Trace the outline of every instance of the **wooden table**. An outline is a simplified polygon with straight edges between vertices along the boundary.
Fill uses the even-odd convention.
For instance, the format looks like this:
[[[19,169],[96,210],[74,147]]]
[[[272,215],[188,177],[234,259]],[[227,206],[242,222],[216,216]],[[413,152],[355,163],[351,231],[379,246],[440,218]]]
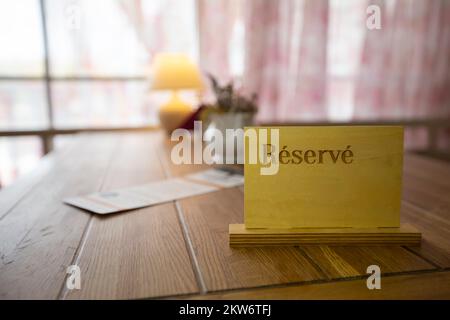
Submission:
[[[44,158],[39,168],[0,193],[0,298],[84,299],[89,298],[121,299],[126,298],[283,298],[289,299],[332,298],[366,299],[381,298],[450,298],[450,164],[409,154],[405,156],[402,216],[402,221],[411,223],[423,233],[422,247],[333,247],[323,246],[231,249],[228,245],[228,224],[243,222],[243,188],[235,188],[110,216],[97,216],[63,204],[64,197],[155,181],[203,169],[203,166],[175,166],[170,161],[170,145],[158,131],[149,133],[79,135],[74,143]],[[382,290],[368,290],[366,286],[366,267],[372,264],[379,265],[382,272]],[[67,290],[66,285],[66,268],[74,263],[81,268],[81,290]]]

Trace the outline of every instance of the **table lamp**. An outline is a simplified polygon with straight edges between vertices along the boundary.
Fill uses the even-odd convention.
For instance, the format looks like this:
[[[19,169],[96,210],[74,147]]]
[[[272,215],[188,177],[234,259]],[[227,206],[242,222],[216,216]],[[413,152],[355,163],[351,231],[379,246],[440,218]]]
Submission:
[[[153,80],[151,84],[151,89],[156,90],[172,90],[172,94],[170,100],[165,104],[160,107],[159,113],[159,117],[161,125],[166,131],[169,134],[179,126],[193,111],[193,107],[180,99],[177,91],[182,90],[191,89],[198,90],[202,88],[201,76],[197,67],[185,54],[166,54],[158,54],[154,59],[152,71]]]

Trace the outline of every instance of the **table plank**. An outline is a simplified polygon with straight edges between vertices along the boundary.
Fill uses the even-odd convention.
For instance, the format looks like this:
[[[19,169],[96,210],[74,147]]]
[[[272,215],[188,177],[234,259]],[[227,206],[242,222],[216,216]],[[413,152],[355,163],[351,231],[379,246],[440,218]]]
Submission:
[[[387,274],[425,270],[432,270],[437,268],[431,264],[402,247],[376,247],[343,247],[339,246],[335,247],[325,246],[310,246],[302,248],[322,269],[329,279],[335,279],[365,275],[368,265],[377,265],[380,267],[382,274]]]
[[[68,299],[126,299],[155,297],[199,292],[195,277],[177,217],[176,209],[173,203],[169,203],[109,216],[93,216],[89,227],[89,231],[82,245],[82,249],[75,263],[81,268],[82,280],[82,290],[65,291],[62,296]],[[114,158],[101,190],[106,190],[165,179],[154,146],[158,133],[137,135],[133,134],[120,136],[120,149]]]
[[[432,181],[421,178],[415,177],[405,173],[403,177],[403,188],[402,199],[418,207],[428,210],[433,210],[438,209],[443,206],[447,209],[450,208],[450,187],[439,185]]]
[[[429,260],[441,268],[446,268],[450,267],[450,224],[448,211],[438,211],[426,210],[419,208],[414,205],[405,202],[402,208],[402,221],[412,224],[415,227],[422,233],[422,242],[420,247],[411,247],[410,250],[415,252]]]
[[[437,272],[381,277],[381,290],[368,290],[365,279],[301,285],[240,291],[225,292],[214,294],[189,297],[191,299],[301,299],[341,299],[356,300],[379,299],[416,299],[420,300],[431,299],[450,299],[450,271],[444,272]]]
[[[68,196],[95,191],[100,188],[109,163],[115,151],[117,142],[112,136],[104,135],[95,139],[84,136],[63,156],[59,158],[54,167],[31,192],[14,207],[0,222],[0,250],[1,254],[0,277],[0,295],[1,299],[12,298],[26,298],[53,299],[57,298],[66,274],[66,268],[70,263],[75,253],[89,218],[88,214],[63,204],[62,199]]]
[[[299,250],[294,247],[260,248],[230,248],[228,242],[228,223],[242,223],[243,217],[243,198],[240,190],[234,188],[200,196],[186,199],[180,201],[181,213],[187,226],[207,291],[211,291],[270,285],[324,279],[323,275]]]
[[[408,155],[405,159],[405,164],[403,190],[403,195],[404,201],[402,207],[402,221],[413,225],[423,234],[423,238],[421,247],[412,247],[411,250],[424,257],[432,262],[442,268],[450,268],[450,165],[445,162],[416,155]]]
[[[404,159],[404,172],[408,174],[416,177],[425,179],[437,184],[445,186],[450,187],[450,167],[449,163],[441,160],[411,153],[407,153],[406,157]]]
[[[434,159],[416,155],[408,154],[405,158],[403,181],[403,199],[416,206],[424,209],[433,211],[443,209],[445,212],[447,221],[450,214],[450,164],[445,162]]]
[[[40,160],[38,166],[31,172],[17,179],[13,184],[2,189],[0,189],[0,220],[2,220],[20,200],[21,200],[38,184],[54,165],[57,159],[61,158],[62,151],[54,154],[48,154]]]

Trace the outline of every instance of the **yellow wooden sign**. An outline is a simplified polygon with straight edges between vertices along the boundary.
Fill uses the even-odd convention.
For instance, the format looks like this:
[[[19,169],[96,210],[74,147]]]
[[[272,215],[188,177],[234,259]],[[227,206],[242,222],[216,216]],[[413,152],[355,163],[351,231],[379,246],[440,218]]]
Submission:
[[[394,126],[327,126],[323,127],[258,127],[246,128],[245,139],[245,188],[244,192],[245,220],[245,228],[336,228],[351,227],[355,228],[400,227],[400,211],[403,153],[403,128]],[[251,143],[248,130],[256,131],[259,138],[258,151],[267,156],[271,163],[266,163],[258,158],[256,163],[250,163]],[[261,168],[276,167],[270,174],[261,174]],[[266,142],[261,140],[261,129],[270,137]],[[275,139],[276,135],[271,135],[271,130],[278,130],[278,147]]]

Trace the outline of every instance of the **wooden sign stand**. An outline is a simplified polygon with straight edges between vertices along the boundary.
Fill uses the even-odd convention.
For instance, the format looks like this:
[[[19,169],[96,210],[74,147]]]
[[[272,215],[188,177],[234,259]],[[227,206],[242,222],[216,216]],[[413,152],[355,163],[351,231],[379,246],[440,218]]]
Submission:
[[[403,155],[403,128],[396,126],[327,126],[325,127],[262,127],[246,128],[246,132],[253,129],[249,137],[271,137],[260,148],[261,140],[256,144],[259,151],[267,154],[273,160],[264,163],[245,161],[244,173],[245,177],[244,198],[245,224],[230,224],[229,229],[229,245],[239,247],[293,245],[401,245],[416,246],[421,244],[421,234],[411,226],[400,224],[400,213]],[[244,137],[246,154],[250,155],[250,141]],[[273,169],[271,174],[261,174],[268,164]]]
[[[409,225],[403,225],[398,228],[303,228],[281,229],[247,229],[244,224],[229,224],[229,240],[230,246],[235,247],[270,246],[322,245],[362,246],[372,245],[377,246],[383,245],[408,246],[416,246],[420,245],[421,239],[421,233]]]

